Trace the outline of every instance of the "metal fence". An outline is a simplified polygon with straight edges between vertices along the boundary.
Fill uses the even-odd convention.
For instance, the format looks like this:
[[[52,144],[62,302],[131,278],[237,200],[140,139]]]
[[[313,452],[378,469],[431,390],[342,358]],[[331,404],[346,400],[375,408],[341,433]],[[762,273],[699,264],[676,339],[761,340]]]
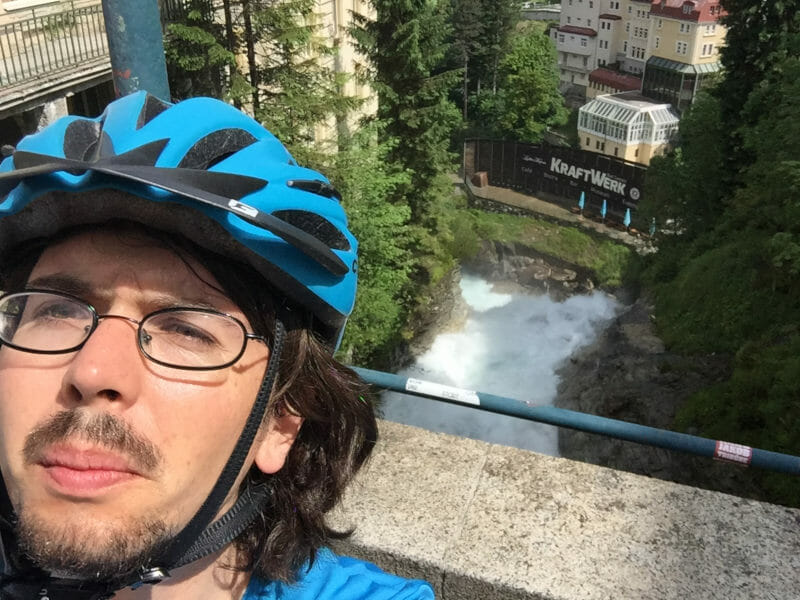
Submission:
[[[102,7],[99,3],[91,6],[76,8],[72,6],[67,10],[17,21],[0,27],[0,87],[23,83],[45,75],[60,72],[108,55],[108,49]]]

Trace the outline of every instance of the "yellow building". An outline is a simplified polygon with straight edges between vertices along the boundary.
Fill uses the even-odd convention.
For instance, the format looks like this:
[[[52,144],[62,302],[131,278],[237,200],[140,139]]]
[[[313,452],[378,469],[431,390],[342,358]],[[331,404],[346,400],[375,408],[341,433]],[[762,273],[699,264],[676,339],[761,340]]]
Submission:
[[[578,134],[581,148],[632,162],[648,165],[653,156],[664,153],[678,129],[679,116],[668,104],[655,102],[636,92],[625,92],[617,94],[598,96],[579,109]]]
[[[688,107],[697,93],[712,75],[720,71],[719,52],[725,41],[726,29],[719,21],[724,12],[718,0],[654,0],[650,12],[650,57],[647,62],[641,92],[651,98],[671,103],[680,113]]]
[[[377,110],[377,96],[369,85],[359,80],[358,74],[363,68],[364,58],[359,56],[347,31],[353,24],[353,15],[358,14],[375,19],[375,10],[368,0],[317,0],[316,13],[323,27],[320,32],[328,44],[337,49],[336,55],[328,58],[330,67],[336,72],[345,75],[346,79],[342,93],[348,96],[358,98],[362,103],[358,111],[354,111],[345,122],[337,122],[332,117],[326,123],[318,125],[315,129],[315,138],[319,143],[334,142],[338,133],[344,128],[352,132],[357,126],[360,119],[365,116],[374,115]]]

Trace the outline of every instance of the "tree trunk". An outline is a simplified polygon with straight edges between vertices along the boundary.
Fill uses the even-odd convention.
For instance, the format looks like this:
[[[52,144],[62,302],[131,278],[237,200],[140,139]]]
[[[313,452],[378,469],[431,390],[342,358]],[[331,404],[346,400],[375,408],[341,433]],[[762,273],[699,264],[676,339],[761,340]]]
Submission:
[[[227,50],[232,53],[235,58],[238,54],[237,49],[236,39],[233,27],[232,17],[230,5],[230,0],[223,0],[223,8],[225,23]],[[242,105],[241,101],[238,97],[233,99],[234,106],[238,109],[241,109]],[[234,73],[238,71],[238,67],[234,61],[234,64],[230,67]]]
[[[247,49],[247,55],[250,79],[250,84],[253,88],[252,99],[253,114],[258,118],[258,113],[260,109],[259,92],[259,80],[255,54],[254,39],[251,16],[251,7],[250,0],[242,0],[242,8],[245,32],[245,38]]]
[[[463,118],[466,123],[468,116],[468,68],[469,56],[465,50],[464,55],[464,64],[463,87]]]

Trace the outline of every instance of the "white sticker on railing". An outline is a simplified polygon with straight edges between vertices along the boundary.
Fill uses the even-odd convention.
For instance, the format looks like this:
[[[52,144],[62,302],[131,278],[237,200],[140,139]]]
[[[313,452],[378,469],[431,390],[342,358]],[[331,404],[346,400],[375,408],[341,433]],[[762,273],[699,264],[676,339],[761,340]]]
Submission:
[[[480,399],[475,391],[468,390],[426,381],[410,378],[406,382],[405,390],[409,391],[441,398],[451,400],[465,404],[480,405]]]
[[[752,448],[744,445],[721,441],[716,441],[716,445],[714,454],[714,458],[726,461],[749,465],[752,459]]]

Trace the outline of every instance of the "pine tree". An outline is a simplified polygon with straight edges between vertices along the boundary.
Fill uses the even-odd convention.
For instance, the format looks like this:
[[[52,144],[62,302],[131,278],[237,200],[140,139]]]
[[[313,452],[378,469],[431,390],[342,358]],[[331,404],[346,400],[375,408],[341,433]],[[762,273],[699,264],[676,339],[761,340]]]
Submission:
[[[450,134],[460,121],[458,110],[448,99],[449,92],[458,84],[459,72],[450,70],[441,71],[441,66],[447,50],[445,42],[449,33],[447,23],[446,4],[433,0],[371,0],[377,14],[375,21],[360,16],[352,33],[359,51],[369,59],[373,85],[379,95],[377,118],[385,124],[384,138],[394,140],[388,159],[401,165],[410,172],[411,180],[407,185],[398,187],[394,201],[408,201],[414,222],[435,230],[438,179],[453,166],[453,158],[448,151]]]
[[[222,26],[218,21],[211,0],[190,0],[183,5],[181,18],[167,25],[165,37],[165,54],[172,97],[177,100],[202,95],[223,98],[231,87],[231,74],[235,69],[235,58],[232,47],[225,44]]]
[[[466,122],[468,115],[470,62],[481,48],[482,37],[484,31],[482,6],[480,0],[451,0],[451,16],[453,32],[452,47],[463,70],[462,103],[463,101],[462,117]]]

